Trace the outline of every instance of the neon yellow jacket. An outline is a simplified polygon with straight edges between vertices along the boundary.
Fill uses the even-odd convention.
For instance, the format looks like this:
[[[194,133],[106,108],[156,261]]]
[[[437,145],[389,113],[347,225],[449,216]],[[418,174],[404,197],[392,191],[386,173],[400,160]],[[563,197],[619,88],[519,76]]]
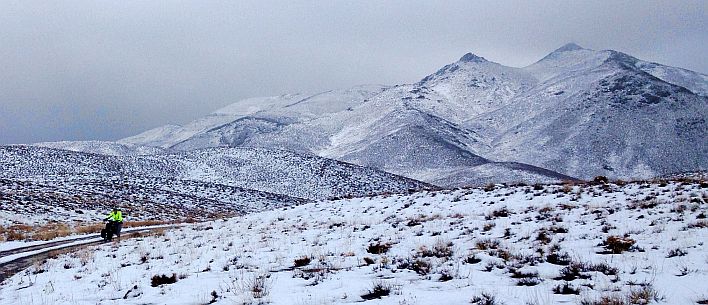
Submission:
[[[117,222],[123,222],[123,218],[122,213],[121,211],[111,211],[106,218],[109,220]]]

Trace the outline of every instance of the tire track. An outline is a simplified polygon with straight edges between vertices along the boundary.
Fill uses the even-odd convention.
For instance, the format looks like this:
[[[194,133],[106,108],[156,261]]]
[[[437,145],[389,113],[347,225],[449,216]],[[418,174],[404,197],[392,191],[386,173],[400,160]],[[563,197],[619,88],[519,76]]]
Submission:
[[[0,251],[0,258],[12,255],[19,254],[32,251],[40,250],[45,248],[59,246],[59,245],[71,243],[79,241],[93,239],[101,236],[97,233],[96,235],[92,235],[80,238],[58,241],[45,243],[36,245],[17,248],[12,249],[3,251]]]
[[[75,251],[79,249],[95,245],[111,243],[103,240],[89,242],[53,249],[15,259],[4,263],[0,263],[0,285],[8,278],[23,270],[24,270],[37,263],[42,263],[48,259],[57,257],[57,256]],[[1,252],[1,257],[45,249],[79,241],[100,237],[99,235],[95,235],[71,240],[54,242],[38,245],[18,248]],[[123,234],[122,239],[139,237],[144,236],[144,232],[150,232],[174,228],[175,226],[166,227],[150,228],[132,230]]]

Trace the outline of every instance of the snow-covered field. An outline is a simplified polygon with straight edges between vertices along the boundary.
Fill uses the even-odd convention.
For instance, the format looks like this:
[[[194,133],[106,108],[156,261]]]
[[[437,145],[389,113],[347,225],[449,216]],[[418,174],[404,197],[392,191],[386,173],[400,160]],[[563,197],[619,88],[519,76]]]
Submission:
[[[0,304],[342,304],[363,302],[369,304],[489,304],[486,298],[493,298],[496,304],[599,304],[600,298],[612,298],[625,302],[604,304],[641,304],[642,297],[661,304],[694,304],[708,300],[708,254],[705,243],[708,239],[708,185],[704,182],[656,182],[619,185],[586,185],[524,186],[432,192],[319,202],[269,211],[167,231],[163,234],[98,246],[53,259],[15,275],[0,286]],[[154,283],[177,281],[171,284],[151,285],[154,276],[163,276]]]

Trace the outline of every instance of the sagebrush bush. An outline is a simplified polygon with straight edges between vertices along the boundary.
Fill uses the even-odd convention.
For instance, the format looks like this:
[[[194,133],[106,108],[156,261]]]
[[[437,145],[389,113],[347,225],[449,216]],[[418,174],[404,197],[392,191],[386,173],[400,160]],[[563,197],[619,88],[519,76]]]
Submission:
[[[391,286],[381,281],[375,281],[372,288],[366,293],[362,295],[361,296],[362,299],[367,300],[379,299],[385,296],[388,296],[391,292]]]
[[[603,242],[603,246],[613,254],[619,254],[626,251],[630,250],[636,241],[628,237],[624,237],[616,236],[612,235],[607,237],[605,241]]]
[[[418,250],[418,254],[423,257],[428,257],[447,258],[451,257],[453,253],[453,243],[451,242],[437,241],[434,245],[432,249],[426,248],[428,247],[423,246]]]
[[[687,255],[688,253],[685,251],[679,248],[675,248],[675,249],[670,250],[667,255],[666,258],[678,257]]]
[[[375,243],[377,244],[372,244],[368,246],[367,251],[368,253],[375,254],[383,254],[387,252],[392,246],[391,244],[387,243]]]
[[[297,267],[301,267],[309,265],[311,261],[311,258],[308,256],[303,256],[303,257],[295,259],[294,262],[294,266]]]
[[[416,258],[405,258],[407,259],[400,260],[397,265],[397,268],[402,269],[406,269],[414,271],[420,275],[426,275],[432,271],[432,265],[427,261],[422,259]]]
[[[484,292],[478,296],[474,296],[470,301],[471,304],[478,305],[500,305],[504,304],[499,301],[497,301],[495,297],[488,293]]]
[[[561,285],[558,285],[553,288],[553,292],[556,294],[560,294],[567,295],[569,294],[578,295],[580,294],[580,289],[575,287],[571,284],[567,282]]]
[[[480,250],[498,249],[500,246],[500,242],[497,240],[487,239],[483,239],[476,242],[476,248]]]
[[[153,287],[157,287],[161,285],[177,283],[177,276],[174,272],[171,276],[164,275],[154,275],[151,279],[151,286]]]

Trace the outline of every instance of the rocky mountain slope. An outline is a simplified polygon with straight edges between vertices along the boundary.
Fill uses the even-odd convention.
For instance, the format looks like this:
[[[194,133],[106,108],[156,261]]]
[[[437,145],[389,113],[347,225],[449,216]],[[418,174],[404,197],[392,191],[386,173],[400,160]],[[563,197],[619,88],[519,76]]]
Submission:
[[[156,146],[171,150],[188,150],[207,147],[255,147],[276,148],[309,153],[383,170],[443,186],[455,186],[488,182],[547,182],[604,175],[614,178],[646,178],[667,173],[705,169],[708,165],[708,122],[708,76],[686,70],[643,61],[626,54],[612,50],[596,51],[569,44],[556,50],[536,63],[524,68],[507,67],[470,53],[417,83],[390,87],[370,86],[327,92],[312,96],[290,95],[241,101],[182,127],[164,127],[120,141],[125,144]]]

